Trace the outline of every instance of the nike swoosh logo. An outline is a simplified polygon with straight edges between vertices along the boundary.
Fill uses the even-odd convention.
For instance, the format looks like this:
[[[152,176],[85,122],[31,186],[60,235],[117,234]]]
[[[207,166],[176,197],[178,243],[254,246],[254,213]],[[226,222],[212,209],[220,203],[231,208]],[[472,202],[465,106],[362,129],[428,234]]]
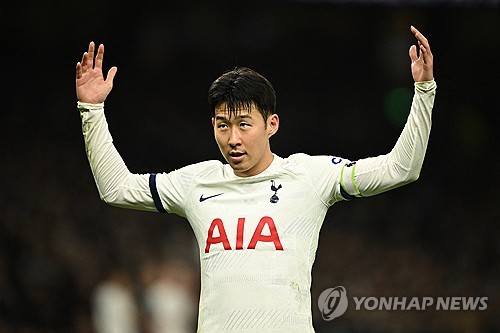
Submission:
[[[209,199],[222,195],[224,193],[220,193],[213,195],[204,197],[204,194],[201,195],[199,199],[199,202],[202,202]]]

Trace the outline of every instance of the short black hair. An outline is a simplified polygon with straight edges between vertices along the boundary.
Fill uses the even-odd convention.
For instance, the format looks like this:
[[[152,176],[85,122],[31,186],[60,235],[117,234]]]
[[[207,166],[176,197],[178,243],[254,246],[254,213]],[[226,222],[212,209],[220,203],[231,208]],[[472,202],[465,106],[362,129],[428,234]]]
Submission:
[[[216,108],[225,102],[230,117],[243,109],[251,110],[252,105],[255,105],[266,121],[269,116],[275,113],[276,109],[276,93],[271,83],[263,76],[250,68],[244,67],[236,67],[235,69],[225,72],[211,84],[208,93],[208,101],[210,109],[214,114]]]

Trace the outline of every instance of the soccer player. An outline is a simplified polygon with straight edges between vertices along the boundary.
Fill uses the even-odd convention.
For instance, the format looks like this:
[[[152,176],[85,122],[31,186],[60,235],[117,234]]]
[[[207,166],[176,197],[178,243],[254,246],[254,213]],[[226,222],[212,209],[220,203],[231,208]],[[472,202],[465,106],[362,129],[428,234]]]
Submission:
[[[105,79],[102,73],[104,46],[100,44],[94,59],[95,46],[92,41],[76,68],[76,91],[87,155],[101,199],[114,206],[178,214],[189,221],[198,243],[201,266],[201,289],[197,332],[313,332],[311,305],[311,272],[317,248],[320,229],[327,211],[335,202],[374,195],[414,181],[419,177],[429,137],[436,86],[433,76],[433,56],[427,39],[415,28],[410,27],[419,45],[410,46],[411,72],[414,80],[415,92],[407,122],[393,149],[385,155],[352,161],[336,156],[312,156],[300,153],[283,158],[271,153],[270,139],[279,129],[279,118],[275,111],[276,94],[269,81],[251,69],[240,68],[224,73],[210,85],[208,94],[209,104],[213,112],[212,121],[215,139],[227,164],[214,160],[197,163],[167,173],[135,174],[130,172],[114,146],[104,114],[104,102],[111,90],[117,67],[111,67]]]

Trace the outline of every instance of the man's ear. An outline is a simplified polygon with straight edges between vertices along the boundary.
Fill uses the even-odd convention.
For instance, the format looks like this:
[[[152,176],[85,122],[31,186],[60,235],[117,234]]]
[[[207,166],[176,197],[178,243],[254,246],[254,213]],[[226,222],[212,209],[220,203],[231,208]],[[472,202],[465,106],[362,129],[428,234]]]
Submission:
[[[211,123],[214,128],[215,125],[215,119],[213,116],[211,119]]]
[[[277,132],[279,128],[279,118],[277,114],[273,114],[267,118],[267,124],[268,138],[269,138]]]

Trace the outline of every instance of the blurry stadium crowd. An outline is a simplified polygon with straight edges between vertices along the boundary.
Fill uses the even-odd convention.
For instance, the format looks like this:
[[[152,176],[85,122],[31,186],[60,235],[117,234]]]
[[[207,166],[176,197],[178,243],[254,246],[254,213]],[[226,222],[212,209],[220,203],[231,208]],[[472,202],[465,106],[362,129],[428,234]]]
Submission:
[[[1,177],[0,230],[0,332],[38,333],[43,332],[120,332],[124,333],[191,332],[195,331],[198,293],[198,269],[191,235],[185,230],[177,231],[167,226],[174,222],[158,214],[136,213],[117,209],[101,204],[92,185],[68,170],[88,172],[87,165],[63,168],[60,173],[51,171],[56,159],[46,159],[35,148],[33,154],[16,156],[17,161],[22,160],[27,163],[7,163],[11,169]],[[6,174],[15,174],[19,172],[25,174],[18,182],[7,178]],[[169,258],[164,252],[173,253]]]

